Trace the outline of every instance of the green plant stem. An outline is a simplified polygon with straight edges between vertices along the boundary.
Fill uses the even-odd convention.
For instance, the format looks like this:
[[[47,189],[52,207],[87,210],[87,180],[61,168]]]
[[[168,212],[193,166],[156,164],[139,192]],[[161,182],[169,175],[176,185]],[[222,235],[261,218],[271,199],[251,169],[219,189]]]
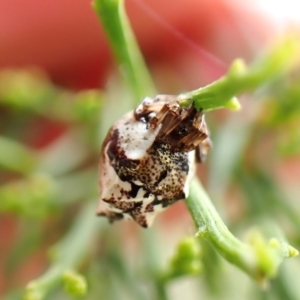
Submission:
[[[245,64],[243,60],[239,59],[235,60],[231,65],[227,74],[207,86],[179,95],[178,98],[182,102],[182,106],[186,106],[193,102],[194,102],[196,108],[206,111],[222,108],[239,109],[240,106],[235,96],[241,93],[255,89],[279,76],[281,76],[295,67],[297,61],[299,61],[300,45],[299,41],[295,38],[289,38],[289,39],[282,41],[271,49],[262,57],[248,67]]]
[[[251,244],[244,244],[232,235],[223,222],[215,209],[206,193],[199,182],[195,179],[191,184],[189,197],[185,200],[190,211],[195,223],[198,228],[197,236],[202,237],[212,244],[217,251],[230,262],[243,270],[259,282],[263,284],[269,278],[273,277],[277,270],[279,263],[286,257],[298,255],[297,250],[286,244],[282,244],[276,239],[272,239],[275,244],[270,244],[262,240],[260,236],[254,236]]]
[[[113,272],[115,277],[118,278],[122,285],[119,290],[121,291],[123,287],[130,293],[132,297],[136,299],[141,300],[145,298],[145,294],[143,292],[141,288],[137,283],[135,274],[132,273],[124,255],[120,250],[122,249],[115,244],[108,248],[108,254],[105,259],[108,263],[108,271]],[[111,249],[112,246],[115,248]]]
[[[47,271],[39,278],[29,283],[26,288],[24,296],[24,300],[39,300],[44,299],[48,292],[56,286],[62,281],[63,276],[66,271],[75,269],[77,268],[86,252],[86,248],[89,242],[96,233],[98,229],[97,223],[100,221],[93,217],[94,213],[94,203],[90,203],[84,208],[78,217],[73,227],[61,241],[53,247],[51,255],[52,254],[53,263]]]
[[[159,280],[157,280],[156,279],[155,284],[157,295],[157,299],[160,300],[167,300],[168,298],[166,290],[166,283]]]
[[[162,271],[162,263],[160,257],[160,251],[161,251],[157,245],[159,245],[158,237],[156,233],[152,231],[148,231],[146,232],[142,232],[143,247],[145,266],[148,271],[148,276],[152,279],[157,299],[160,300],[168,300],[166,288],[167,281]]]
[[[102,23],[115,56],[119,62],[120,70],[123,75],[125,80],[130,88],[134,93],[136,100],[139,101],[147,95],[151,95],[154,94],[155,89],[148,71],[129,23],[125,10],[124,0],[94,0],[93,5]]]

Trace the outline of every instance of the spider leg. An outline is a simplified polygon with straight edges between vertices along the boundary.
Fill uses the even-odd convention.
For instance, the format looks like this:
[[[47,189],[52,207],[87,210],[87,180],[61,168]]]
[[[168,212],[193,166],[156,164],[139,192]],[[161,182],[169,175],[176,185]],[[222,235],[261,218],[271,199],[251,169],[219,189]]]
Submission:
[[[208,152],[212,147],[212,143],[209,137],[208,137],[201,142],[199,144],[196,148],[196,162],[199,163],[203,163],[205,160]]]

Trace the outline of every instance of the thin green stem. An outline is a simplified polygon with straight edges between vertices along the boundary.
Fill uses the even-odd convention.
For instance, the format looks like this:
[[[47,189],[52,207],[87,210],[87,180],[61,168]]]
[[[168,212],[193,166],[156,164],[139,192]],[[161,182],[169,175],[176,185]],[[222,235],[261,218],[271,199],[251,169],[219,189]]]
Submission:
[[[136,299],[141,300],[145,298],[145,296],[141,288],[136,281],[136,276],[131,271],[127,261],[122,252],[120,247],[114,242],[108,249],[108,255],[106,259],[108,263],[108,269],[114,273],[114,276],[118,278],[126,290],[131,294],[132,298]],[[114,236],[113,239],[118,239],[118,236]]]
[[[117,61],[119,62],[120,70],[133,93],[137,101],[139,101],[147,95],[151,95],[154,94],[155,89],[148,71],[129,23],[125,10],[124,0],[94,0],[93,5],[102,23]]]
[[[157,299],[160,300],[168,300],[168,298],[166,290],[166,283],[157,279],[156,281],[155,279],[155,284],[157,295]]]
[[[285,257],[294,256],[298,254],[297,250],[286,244],[281,242],[277,239],[272,239],[270,243],[264,240],[259,234],[253,235],[251,244],[247,244],[243,243],[233,236],[221,219],[199,181],[194,180],[191,184],[189,197],[185,200],[198,229],[197,236],[202,237],[209,241],[220,254],[230,262],[243,270],[260,283],[264,283],[269,278],[274,276],[277,270],[279,264]]]
[[[184,93],[178,96],[178,98],[184,106],[194,102],[196,108],[206,111],[222,108],[239,109],[240,106],[235,96],[241,93],[255,89],[279,76],[283,75],[295,67],[297,61],[299,61],[300,45],[298,39],[290,38],[283,41],[274,47],[262,57],[247,68],[243,60],[239,59],[235,60],[230,67],[226,75],[206,86],[189,92]]]
[[[143,248],[145,264],[146,269],[147,267],[149,277],[151,277],[154,285],[156,295],[158,300],[168,300],[166,288],[167,281],[162,272],[162,264],[159,252],[161,251],[157,245],[159,245],[158,237],[156,233],[152,231],[148,231],[146,232],[142,232]]]

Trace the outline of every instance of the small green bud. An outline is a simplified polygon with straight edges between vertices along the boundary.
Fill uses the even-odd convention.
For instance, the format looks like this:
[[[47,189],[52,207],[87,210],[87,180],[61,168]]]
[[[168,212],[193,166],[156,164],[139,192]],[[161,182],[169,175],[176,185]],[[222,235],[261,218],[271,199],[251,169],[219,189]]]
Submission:
[[[231,98],[227,103],[225,103],[224,107],[225,107],[232,110],[239,110],[241,109],[241,105],[237,98],[235,97]]]
[[[195,238],[191,237],[190,237],[182,240],[179,244],[177,248],[177,255],[182,258],[190,258],[188,259],[196,258],[200,257],[201,251],[199,245],[199,244]]]
[[[193,237],[189,237],[182,240],[178,245],[175,253],[170,263],[170,268],[168,273],[168,277],[171,278],[187,275],[198,275],[202,271],[201,252],[200,246],[197,240]]]
[[[87,283],[85,277],[81,275],[74,271],[68,270],[70,271],[65,271],[62,276],[63,283],[64,287],[64,290],[70,295],[74,297],[78,297],[83,296],[86,294],[87,290]]]
[[[259,268],[262,275],[263,273],[266,278],[273,278],[277,273],[279,265],[282,259],[281,248],[281,244],[278,245],[279,241],[276,242],[276,239],[273,239],[271,245],[259,231],[254,230],[250,234],[250,242],[255,253]]]

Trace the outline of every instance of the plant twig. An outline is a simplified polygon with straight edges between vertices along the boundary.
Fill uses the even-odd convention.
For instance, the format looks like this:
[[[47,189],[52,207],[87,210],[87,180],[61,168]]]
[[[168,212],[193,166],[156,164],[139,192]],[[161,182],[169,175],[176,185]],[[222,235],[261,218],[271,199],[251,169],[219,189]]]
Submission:
[[[157,245],[159,244],[158,238],[154,231],[147,231],[142,234],[144,256],[145,258],[145,266],[148,271],[148,276],[152,278],[153,284],[155,289],[157,300],[168,300],[166,281],[163,273],[162,272],[162,264],[159,253],[161,251]]]
[[[194,180],[191,184],[189,197],[185,200],[198,229],[197,236],[202,237],[210,242],[218,252],[230,262],[243,270],[260,283],[262,284],[266,283],[266,280],[275,276],[279,265],[285,257],[292,257],[298,255],[298,251],[284,242],[281,242],[281,238],[272,238],[268,243],[259,233],[252,236],[251,244],[247,244],[243,243],[233,236],[221,219],[198,180]]]
[[[182,106],[186,106],[193,102],[194,102],[196,108],[206,111],[222,108],[239,109],[240,106],[235,96],[244,92],[253,90],[257,88],[279,76],[283,75],[295,67],[297,61],[299,61],[300,45],[299,40],[295,38],[289,38],[282,41],[269,50],[267,53],[248,67],[247,67],[242,59],[236,59],[231,65],[227,74],[207,86],[188,92],[180,94],[177,99],[182,102]]]
[[[153,83],[138,47],[136,40],[130,26],[125,10],[124,0],[94,0],[93,5],[103,25],[113,51],[119,63],[120,70],[124,76],[124,78],[133,92],[137,101],[139,101],[147,95],[153,95],[155,90]]]

